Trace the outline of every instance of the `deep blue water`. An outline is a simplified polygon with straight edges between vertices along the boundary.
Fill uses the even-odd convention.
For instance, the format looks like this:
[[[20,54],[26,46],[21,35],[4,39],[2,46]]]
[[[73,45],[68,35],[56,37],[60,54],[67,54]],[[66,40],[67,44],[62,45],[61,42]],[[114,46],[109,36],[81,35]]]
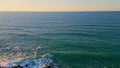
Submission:
[[[1,56],[6,55],[8,55],[12,53],[16,54],[15,51],[17,51],[17,47],[23,49],[19,51],[27,54],[31,54],[35,49],[35,48],[39,46],[42,47],[39,51],[38,55],[42,53],[76,53],[95,54],[120,54],[120,12],[0,12],[0,54]]]

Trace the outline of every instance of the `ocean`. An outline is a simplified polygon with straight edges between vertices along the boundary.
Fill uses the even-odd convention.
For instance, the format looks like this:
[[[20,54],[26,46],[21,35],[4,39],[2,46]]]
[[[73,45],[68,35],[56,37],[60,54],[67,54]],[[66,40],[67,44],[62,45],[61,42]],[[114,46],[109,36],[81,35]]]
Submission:
[[[20,57],[23,57],[27,59],[32,59],[34,56],[34,52],[38,49],[38,53],[35,57],[38,58],[43,54],[49,53],[53,55],[58,61],[57,61],[60,67],[61,68],[120,68],[120,12],[118,11],[97,11],[95,12],[0,12],[0,59],[1,61],[3,57],[8,57],[8,59],[12,59]]]

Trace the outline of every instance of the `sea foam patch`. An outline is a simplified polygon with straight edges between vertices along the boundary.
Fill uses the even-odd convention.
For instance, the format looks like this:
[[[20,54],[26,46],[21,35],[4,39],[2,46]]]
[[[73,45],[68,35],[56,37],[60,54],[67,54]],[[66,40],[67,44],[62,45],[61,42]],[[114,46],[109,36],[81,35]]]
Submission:
[[[42,55],[42,57],[37,59],[33,58],[35,59],[29,59],[19,58],[15,60],[12,60],[8,62],[4,62],[1,64],[3,64],[6,66],[1,66],[1,68],[7,67],[10,68],[57,68],[58,67],[56,63],[54,61],[53,56],[47,53],[47,54]],[[6,64],[7,65],[5,65],[5,64]]]

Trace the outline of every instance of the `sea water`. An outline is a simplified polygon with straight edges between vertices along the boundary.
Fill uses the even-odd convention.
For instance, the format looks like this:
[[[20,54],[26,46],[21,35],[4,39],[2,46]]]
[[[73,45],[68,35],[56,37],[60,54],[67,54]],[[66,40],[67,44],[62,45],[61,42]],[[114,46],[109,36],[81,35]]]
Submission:
[[[42,54],[49,53],[53,54],[58,58],[62,61],[61,62],[70,68],[80,68],[78,67],[85,68],[89,67],[94,68],[102,68],[106,67],[112,68],[116,68],[120,67],[120,17],[120,13],[119,11],[109,12],[111,11],[108,11],[104,12],[0,12],[0,59],[6,58],[8,58],[3,61],[20,58],[32,59],[32,58],[41,56]],[[37,56],[36,53],[36,49],[37,51]],[[73,64],[73,66],[70,65]]]

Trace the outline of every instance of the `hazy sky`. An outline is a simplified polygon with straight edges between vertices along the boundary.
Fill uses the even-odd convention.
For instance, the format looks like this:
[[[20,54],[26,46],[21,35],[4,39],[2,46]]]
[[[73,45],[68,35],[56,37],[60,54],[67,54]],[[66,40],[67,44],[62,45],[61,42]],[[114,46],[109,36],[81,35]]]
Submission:
[[[100,11],[98,10],[103,11],[110,11],[108,10],[113,11],[120,11],[120,0],[0,0],[0,11]]]

